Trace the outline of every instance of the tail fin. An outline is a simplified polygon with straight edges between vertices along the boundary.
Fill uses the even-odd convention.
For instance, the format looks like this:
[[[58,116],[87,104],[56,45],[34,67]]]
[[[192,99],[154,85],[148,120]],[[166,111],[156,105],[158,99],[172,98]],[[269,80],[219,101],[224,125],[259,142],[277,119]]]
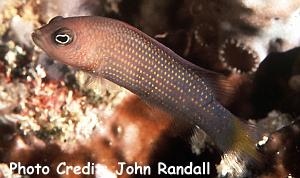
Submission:
[[[218,172],[222,174],[222,175],[226,175],[230,174],[234,177],[243,177],[247,176],[248,172],[246,168],[250,166],[250,167],[259,168],[263,165],[263,156],[256,147],[256,143],[259,141],[259,137],[261,136],[259,131],[254,124],[247,124],[240,121],[239,119],[235,118],[234,122],[235,124],[235,131],[233,140],[232,144],[228,150],[223,155],[221,163],[218,167]]]

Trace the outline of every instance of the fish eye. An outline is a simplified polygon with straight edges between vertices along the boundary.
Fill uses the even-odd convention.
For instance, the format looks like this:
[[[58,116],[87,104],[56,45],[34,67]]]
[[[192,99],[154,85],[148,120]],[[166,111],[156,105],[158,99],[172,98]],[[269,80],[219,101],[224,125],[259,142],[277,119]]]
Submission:
[[[73,41],[73,37],[74,37],[73,33],[70,29],[64,28],[60,28],[62,29],[58,29],[57,31],[53,33],[53,42],[54,40],[55,44],[65,46],[69,44]]]

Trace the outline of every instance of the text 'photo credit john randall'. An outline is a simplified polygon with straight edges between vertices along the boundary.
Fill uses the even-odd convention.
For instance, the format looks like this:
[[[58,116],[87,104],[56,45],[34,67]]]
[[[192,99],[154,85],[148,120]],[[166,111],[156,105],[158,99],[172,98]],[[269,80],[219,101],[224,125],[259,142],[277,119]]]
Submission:
[[[136,162],[133,164],[128,164],[125,162],[118,162],[117,169],[113,171],[108,169],[107,167],[97,163],[88,162],[84,165],[70,165],[66,162],[60,162],[55,166],[43,165],[39,164],[27,166],[28,165],[23,165],[19,162],[11,162],[9,165],[9,170],[15,174],[24,175],[48,175],[52,174],[65,175],[75,174],[76,175],[99,175],[99,174],[103,175],[103,172],[106,172],[114,177],[122,175],[210,175],[211,167],[209,162],[203,162],[199,165],[194,164],[193,162],[189,162],[188,164],[184,165],[169,165],[163,162],[158,162],[155,166],[145,165],[141,165]]]

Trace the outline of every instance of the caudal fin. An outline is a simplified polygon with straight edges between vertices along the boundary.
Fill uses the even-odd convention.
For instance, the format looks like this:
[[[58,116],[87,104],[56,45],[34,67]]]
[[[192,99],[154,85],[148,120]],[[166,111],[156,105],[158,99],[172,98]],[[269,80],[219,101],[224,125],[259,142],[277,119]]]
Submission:
[[[260,168],[263,164],[263,155],[259,151],[256,146],[256,145],[259,140],[260,133],[256,127],[252,124],[248,124],[244,123],[237,119],[235,119],[235,131],[233,141],[231,147],[226,151],[222,157],[221,165],[218,168],[218,172],[224,175],[230,174],[234,177],[242,177],[246,176],[247,172],[247,168],[250,166],[254,168]]]

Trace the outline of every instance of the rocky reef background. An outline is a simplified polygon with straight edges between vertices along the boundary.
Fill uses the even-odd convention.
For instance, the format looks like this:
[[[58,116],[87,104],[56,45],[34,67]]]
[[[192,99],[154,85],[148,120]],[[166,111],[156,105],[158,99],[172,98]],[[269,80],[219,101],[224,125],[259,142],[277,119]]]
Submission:
[[[223,0],[152,0],[63,0],[0,0],[0,177],[19,177],[8,169],[8,162],[18,161],[25,165],[41,164],[54,166],[63,160],[74,165],[84,165],[88,160],[103,165],[103,170],[92,177],[117,177],[114,173],[118,160],[132,164],[136,162],[145,165],[153,165],[153,170],[157,162],[162,161],[172,165],[186,165],[191,161],[198,164],[208,160],[213,166],[210,177],[235,177],[240,176],[227,167],[222,159],[222,155],[204,133],[198,131],[195,135],[191,126],[174,124],[170,116],[159,109],[148,106],[131,93],[107,81],[96,79],[59,63],[55,63],[33,45],[30,35],[34,29],[46,23],[54,16],[100,15],[122,20],[138,28],[164,44],[186,59],[200,66],[226,75],[228,80],[236,89],[235,95],[222,102],[228,109],[241,118],[255,122],[265,134],[268,141],[259,143],[261,151],[265,156],[268,164],[255,167],[244,167],[244,175],[250,177],[300,177],[300,170],[298,164],[300,160],[300,116],[300,0],[235,0],[231,1]],[[62,177],[85,177],[78,175],[68,175]],[[136,177],[140,176],[123,175],[122,177]],[[42,177],[41,175],[32,175],[28,177]],[[45,177],[60,177],[54,174]],[[155,175],[148,177],[160,177]]]

